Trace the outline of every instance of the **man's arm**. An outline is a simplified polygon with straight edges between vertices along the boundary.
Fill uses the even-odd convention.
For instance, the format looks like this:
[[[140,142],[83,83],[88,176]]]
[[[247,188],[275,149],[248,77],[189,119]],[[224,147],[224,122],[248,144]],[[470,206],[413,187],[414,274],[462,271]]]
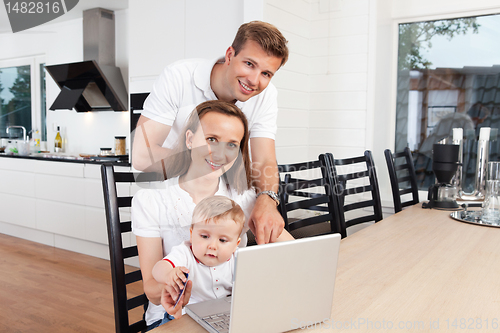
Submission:
[[[277,166],[275,151],[275,141],[268,138],[252,138],[250,141],[251,145],[252,161],[252,175],[253,181],[258,193],[268,190],[278,193],[279,189],[279,176]],[[262,194],[258,197],[250,218],[249,225],[256,238],[257,244],[262,244],[276,241],[283,231],[284,226],[284,222],[276,207],[276,203],[270,196]]]
[[[132,155],[132,163],[134,168],[141,171],[147,171],[164,172],[163,161],[170,154],[171,150],[163,147],[162,146],[171,129],[171,126],[165,125],[141,115],[138,121],[133,140]]]

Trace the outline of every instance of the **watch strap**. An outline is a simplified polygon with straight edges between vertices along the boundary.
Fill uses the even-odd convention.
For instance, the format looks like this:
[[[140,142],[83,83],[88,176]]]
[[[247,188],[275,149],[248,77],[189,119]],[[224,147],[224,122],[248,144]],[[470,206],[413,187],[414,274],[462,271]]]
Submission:
[[[260,195],[264,194],[267,195],[276,202],[276,205],[278,205],[280,204],[280,200],[278,194],[276,192],[268,190],[264,191],[261,191],[261,192],[257,194],[257,199]]]

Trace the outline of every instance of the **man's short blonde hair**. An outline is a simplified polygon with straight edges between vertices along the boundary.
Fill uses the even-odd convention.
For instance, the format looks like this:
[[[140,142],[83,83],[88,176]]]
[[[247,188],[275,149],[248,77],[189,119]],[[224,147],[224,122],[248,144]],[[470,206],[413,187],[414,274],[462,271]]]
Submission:
[[[217,195],[215,196],[208,197],[199,202],[194,209],[191,228],[197,223],[203,222],[206,223],[212,222],[216,223],[224,218],[228,218],[240,225],[240,234],[245,222],[245,216],[243,211],[239,205],[236,202],[229,198],[224,196]]]

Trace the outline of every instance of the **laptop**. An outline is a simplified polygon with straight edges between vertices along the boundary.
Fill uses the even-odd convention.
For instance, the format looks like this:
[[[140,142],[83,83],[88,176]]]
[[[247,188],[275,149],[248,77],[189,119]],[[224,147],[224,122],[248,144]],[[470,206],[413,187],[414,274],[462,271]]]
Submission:
[[[207,330],[214,333],[236,332],[240,333],[251,332],[283,332],[321,322],[330,319],[332,306],[340,239],[340,234],[327,235],[300,239],[292,241],[260,245],[237,249],[236,256],[234,280],[232,296],[187,305],[185,309],[187,314]]]

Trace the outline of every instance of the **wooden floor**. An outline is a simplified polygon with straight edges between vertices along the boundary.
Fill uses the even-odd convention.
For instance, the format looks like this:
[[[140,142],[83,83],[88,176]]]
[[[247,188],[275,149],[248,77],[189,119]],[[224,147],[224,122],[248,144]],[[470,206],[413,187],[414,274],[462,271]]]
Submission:
[[[110,268],[109,261],[48,246],[5,235],[0,233],[0,332],[114,332],[114,318]]]

